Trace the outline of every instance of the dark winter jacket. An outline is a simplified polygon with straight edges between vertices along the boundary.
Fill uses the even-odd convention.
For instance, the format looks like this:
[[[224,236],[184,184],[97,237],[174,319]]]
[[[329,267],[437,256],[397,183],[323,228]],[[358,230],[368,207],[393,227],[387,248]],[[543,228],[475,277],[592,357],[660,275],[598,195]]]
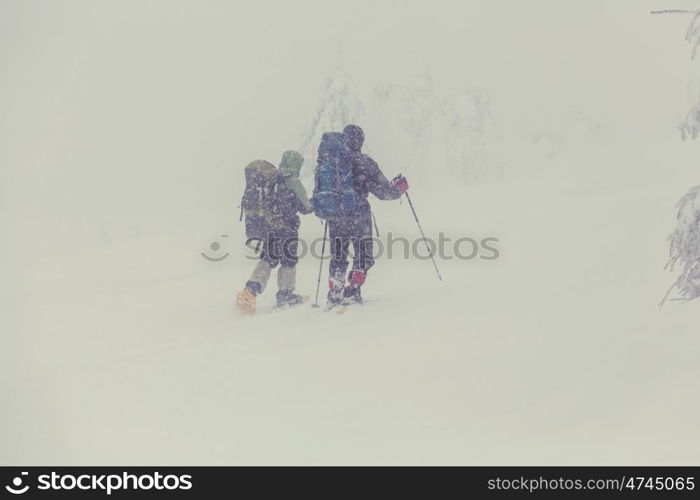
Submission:
[[[348,125],[343,132],[348,139],[348,144],[351,150],[353,166],[353,182],[360,204],[358,216],[366,216],[370,214],[370,208],[368,197],[370,192],[381,200],[391,200],[400,198],[401,192],[395,185],[386,178],[375,161],[369,156],[361,152],[361,148],[364,141],[364,134],[361,128],[355,125]]]
[[[275,197],[273,220],[273,229],[291,231],[297,231],[300,224],[298,213],[310,214],[313,210],[305,189],[298,178],[303,159],[300,154],[295,151],[286,151],[283,156],[278,171],[277,191]]]
[[[306,190],[299,180],[299,175],[304,159],[299,152],[290,150],[285,152],[280,162],[278,171],[286,187],[293,191],[297,196],[299,200],[304,207],[303,213],[307,214],[312,211],[312,206],[307,194]]]

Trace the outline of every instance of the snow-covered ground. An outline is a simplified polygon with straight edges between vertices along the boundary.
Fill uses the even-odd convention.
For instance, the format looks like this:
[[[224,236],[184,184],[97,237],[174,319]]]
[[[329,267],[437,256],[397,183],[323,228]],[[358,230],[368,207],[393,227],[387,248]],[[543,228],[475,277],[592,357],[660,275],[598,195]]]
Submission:
[[[439,261],[445,282],[438,282],[429,261],[380,260],[366,285],[367,306],[340,316],[305,307],[271,314],[272,292],[262,297],[259,316],[247,320],[231,313],[232,298],[253,265],[232,256],[219,263],[207,262],[183,241],[154,241],[142,236],[116,247],[109,245],[87,262],[80,255],[40,263],[29,291],[3,315],[11,327],[3,330],[2,373],[5,399],[3,460],[7,463],[484,463],[653,464],[698,462],[697,397],[699,343],[696,328],[697,303],[672,303],[659,314],[656,306],[671,277],[661,269],[666,250],[664,238],[674,218],[670,203],[684,187],[674,176],[648,175],[667,157],[662,148],[649,148],[634,182],[616,183],[594,173],[575,182],[553,171],[513,185],[497,182],[482,186],[426,192],[416,185],[411,194],[430,233],[498,237],[499,260]],[[406,203],[375,204],[381,225],[412,239],[417,234]],[[313,295],[318,261],[306,258],[299,266],[299,289]],[[309,237],[321,228],[310,216],[303,223]],[[64,282],[73,283],[72,294],[59,295]],[[88,265],[79,286],[70,278]],[[579,161],[593,165],[600,159],[594,154]]]
[[[265,120],[240,125],[237,112],[251,118],[238,95],[232,105],[216,99],[235,91],[236,78],[199,62],[195,46],[181,56],[198,70],[211,70],[225,81],[193,78],[161,95],[154,81],[118,80],[127,87],[114,104],[94,87],[110,89],[117,70],[91,53],[55,48],[58,60],[75,65],[64,81],[32,83],[48,91],[31,104],[21,91],[22,77],[67,73],[34,55],[29,67],[4,83],[3,160],[0,222],[3,230],[0,336],[0,464],[698,464],[700,439],[697,429],[700,342],[697,330],[700,302],[669,302],[661,312],[656,306],[675,276],[663,270],[676,202],[697,181],[697,142],[681,143],[671,117],[684,115],[685,94],[630,117],[628,134],[616,103],[626,96],[598,94],[613,110],[600,122],[585,112],[551,111],[560,100],[547,101],[550,121],[520,114],[512,125],[507,94],[477,90],[443,94],[420,76],[359,91],[350,111],[368,122],[367,145],[390,177],[402,170],[412,183],[410,193],[429,236],[498,238],[499,259],[439,260],[444,281],[438,282],[430,261],[381,258],[368,276],[364,306],[339,315],[305,307],[273,314],[274,278],[254,318],[239,318],[231,308],[254,263],[245,259],[237,208],[242,186],[242,167],[256,155],[280,155],[286,144],[280,124],[271,119],[271,146],[257,133]],[[658,76],[636,52],[628,58],[629,80],[611,86],[617,91],[633,81],[644,91],[682,89],[687,54],[668,54],[676,74]],[[415,239],[419,233],[406,203],[373,201],[380,232]],[[637,34],[664,41],[683,31],[658,19],[660,29],[629,3],[600,27],[604,33],[626,17]],[[322,91],[297,142],[312,149],[317,123],[333,123],[340,112]],[[319,261],[308,257],[299,263],[298,289],[314,296]],[[171,11],[168,28],[191,24],[224,28],[218,21],[189,5],[202,19]],[[164,42],[156,42],[126,70],[149,72],[149,50],[169,53]],[[322,234],[318,218],[304,217],[301,235],[310,240]],[[10,19],[50,29],[14,3]],[[70,48],[85,35],[80,30],[54,35]],[[133,99],[146,106],[142,119],[119,108]],[[80,15],[53,7],[62,30]],[[99,47],[135,54],[103,33]],[[168,107],[190,93],[201,96],[196,105]],[[219,30],[213,29],[201,46],[220,48]],[[493,166],[490,171],[457,171],[461,163]],[[160,71],[181,73],[180,61],[166,59]],[[18,27],[12,40],[21,48],[28,38]],[[420,144],[393,156],[389,144],[404,145]],[[141,18],[128,21],[137,32],[151,25]],[[230,255],[219,263],[206,260],[200,254]],[[101,103],[110,111],[114,124],[93,107]],[[2,53],[17,64],[19,47]],[[98,26],[105,12],[89,10]],[[260,96],[277,88],[265,80]],[[392,109],[404,113],[392,128]],[[541,2],[542,13],[555,5]]]

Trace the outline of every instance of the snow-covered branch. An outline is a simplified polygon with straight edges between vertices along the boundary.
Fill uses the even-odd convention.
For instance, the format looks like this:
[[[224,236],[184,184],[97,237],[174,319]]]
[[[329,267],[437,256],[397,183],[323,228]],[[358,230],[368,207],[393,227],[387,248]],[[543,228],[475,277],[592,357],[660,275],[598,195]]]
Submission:
[[[652,11],[651,14],[689,14],[693,16],[686,31],[684,39],[691,45],[691,60],[694,60],[697,52],[698,45],[700,45],[700,25],[695,25],[700,15],[700,10],[683,10],[674,9],[670,10]]]
[[[677,289],[681,299],[689,300],[700,296],[700,186],[695,186],[677,202],[678,211],[675,231],[667,238],[670,243],[669,258],[665,268],[673,271],[676,265],[681,265],[681,273],[669,289],[659,305],[662,306],[673,289]]]
[[[651,11],[651,14],[680,14],[693,15],[686,31],[684,39],[691,45],[691,60],[694,60],[697,53],[698,46],[700,46],[700,23],[697,22],[700,17],[700,10],[669,9],[665,10]],[[692,107],[679,126],[683,142],[688,138],[695,139],[700,132],[700,103]]]
[[[692,139],[696,138],[700,132],[700,104],[693,106],[679,126],[683,142],[689,137]]]

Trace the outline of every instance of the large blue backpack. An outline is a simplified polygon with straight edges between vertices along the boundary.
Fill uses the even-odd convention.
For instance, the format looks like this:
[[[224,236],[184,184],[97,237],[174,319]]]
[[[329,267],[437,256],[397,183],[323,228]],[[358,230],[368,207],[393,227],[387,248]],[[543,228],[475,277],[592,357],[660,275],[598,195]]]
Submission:
[[[353,169],[350,152],[345,135],[341,133],[329,132],[323,134],[318,151],[318,158],[315,173],[315,186],[313,196],[313,205],[315,214],[322,219],[331,220],[356,214],[359,204],[358,197],[353,185]]]

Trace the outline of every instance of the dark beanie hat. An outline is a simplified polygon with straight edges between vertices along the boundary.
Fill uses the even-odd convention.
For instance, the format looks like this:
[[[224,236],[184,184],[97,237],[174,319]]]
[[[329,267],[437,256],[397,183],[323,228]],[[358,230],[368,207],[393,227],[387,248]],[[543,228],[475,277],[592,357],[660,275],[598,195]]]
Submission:
[[[360,152],[360,151],[364,141],[364,133],[361,127],[354,125],[348,125],[343,129],[343,134],[347,137],[349,146],[352,151]]]

